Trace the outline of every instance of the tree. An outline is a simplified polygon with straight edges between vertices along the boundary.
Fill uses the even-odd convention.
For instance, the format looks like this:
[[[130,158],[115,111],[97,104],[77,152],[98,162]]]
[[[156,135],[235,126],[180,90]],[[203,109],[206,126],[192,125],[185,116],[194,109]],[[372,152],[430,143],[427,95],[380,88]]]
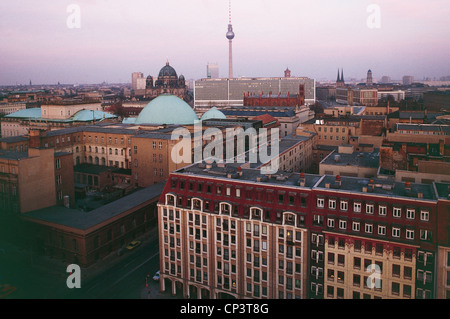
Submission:
[[[324,109],[321,103],[317,101],[312,105],[310,106],[310,110],[313,110],[315,114],[315,115],[324,113]]]

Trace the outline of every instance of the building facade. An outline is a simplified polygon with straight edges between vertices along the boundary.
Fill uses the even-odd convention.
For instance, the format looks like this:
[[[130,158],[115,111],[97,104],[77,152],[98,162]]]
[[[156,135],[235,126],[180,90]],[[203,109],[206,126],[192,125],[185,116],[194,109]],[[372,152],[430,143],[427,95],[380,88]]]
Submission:
[[[213,298],[319,298],[389,299],[436,298],[438,276],[437,265],[447,262],[446,257],[439,261],[437,246],[449,238],[441,239],[438,223],[443,230],[448,227],[448,205],[442,201],[432,185],[392,182],[379,179],[361,179],[328,175],[290,174],[281,179],[282,173],[263,177],[258,170],[246,169],[234,165],[220,166],[197,164],[172,173],[161,196],[158,206],[161,268],[160,290],[170,289],[173,294],[181,290],[184,297]],[[443,213],[438,209],[441,204],[447,206]],[[444,281],[443,292],[449,286]]]
[[[244,95],[251,92],[257,95],[262,94],[271,94],[275,95],[279,93],[285,95],[290,93],[295,95],[299,93],[300,84],[304,85],[305,97],[305,104],[308,105],[314,104],[316,100],[315,95],[315,80],[305,77],[284,77],[280,78],[243,78],[221,79],[202,79],[194,82],[194,107],[231,106],[244,106]]]

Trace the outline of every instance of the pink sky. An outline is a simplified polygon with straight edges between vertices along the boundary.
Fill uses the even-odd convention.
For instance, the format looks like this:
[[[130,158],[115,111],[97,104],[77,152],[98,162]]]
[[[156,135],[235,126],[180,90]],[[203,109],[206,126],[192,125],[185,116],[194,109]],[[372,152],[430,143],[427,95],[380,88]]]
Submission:
[[[1,0],[0,5],[0,31],[2,42],[0,49],[0,85],[32,82],[37,83],[66,83],[131,82],[131,72],[141,71],[146,75],[157,75],[167,58],[177,71],[188,79],[205,78],[207,62],[218,62],[221,76],[227,76],[228,44],[225,36],[228,20],[228,0],[135,0],[131,1],[119,0],[58,0]],[[337,68],[344,68],[345,77],[364,78],[368,69],[372,70],[375,79],[385,75],[398,79],[407,74],[418,78],[450,75],[450,64],[448,56],[450,49],[450,0],[319,0],[315,1],[293,0],[232,0],[232,22],[236,36],[233,42],[234,76],[282,76],[285,68],[289,66],[294,76],[335,79]],[[78,4],[81,9],[81,29],[68,29],[66,22],[69,15],[66,11],[68,4]],[[365,11],[371,2],[380,6],[381,28],[368,29],[366,22],[370,14]]]

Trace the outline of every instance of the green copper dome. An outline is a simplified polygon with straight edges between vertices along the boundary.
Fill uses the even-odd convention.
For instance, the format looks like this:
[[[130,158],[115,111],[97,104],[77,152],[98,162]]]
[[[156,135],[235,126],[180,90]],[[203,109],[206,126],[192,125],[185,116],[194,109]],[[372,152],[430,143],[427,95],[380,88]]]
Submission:
[[[134,124],[157,124],[187,125],[194,124],[198,119],[197,115],[191,107],[184,101],[176,96],[168,94],[162,94],[154,99],[144,107],[137,118]]]
[[[215,107],[212,107],[211,109],[204,113],[202,117],[201,116],[201,120],[216,119],[226,119],[226,116],[219,110]]]

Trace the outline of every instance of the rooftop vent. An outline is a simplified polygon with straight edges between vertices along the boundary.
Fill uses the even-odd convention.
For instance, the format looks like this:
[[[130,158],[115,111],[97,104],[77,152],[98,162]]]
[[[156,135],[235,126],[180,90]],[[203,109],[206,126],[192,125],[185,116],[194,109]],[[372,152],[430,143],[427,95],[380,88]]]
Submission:
[[[405,190],[407,191],[411,191],[411,184],[408,180],[406,183],[405,181]]]
[[[305,174],[303,172],[301,173],[300,174],[299,185],[301,186],[305,186],[306,182]]]

